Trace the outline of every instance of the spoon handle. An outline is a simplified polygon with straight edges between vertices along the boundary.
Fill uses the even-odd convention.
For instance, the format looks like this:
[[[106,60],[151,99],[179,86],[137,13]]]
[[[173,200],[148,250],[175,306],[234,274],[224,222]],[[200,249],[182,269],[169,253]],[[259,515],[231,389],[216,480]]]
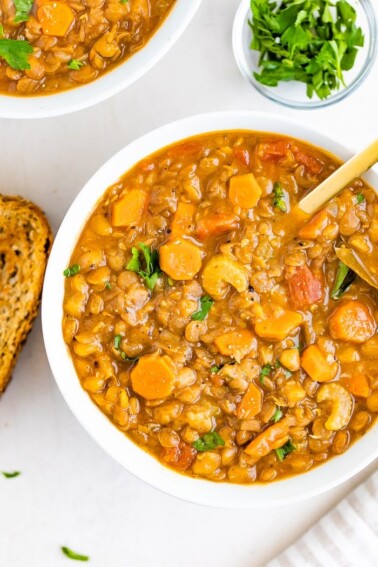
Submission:
[[[298,204],[298,208],[302,211],[310,215],[314,213],[352,181],[359,177],[378,161],[378,139],[360,153],[351,158],[301,200]]]

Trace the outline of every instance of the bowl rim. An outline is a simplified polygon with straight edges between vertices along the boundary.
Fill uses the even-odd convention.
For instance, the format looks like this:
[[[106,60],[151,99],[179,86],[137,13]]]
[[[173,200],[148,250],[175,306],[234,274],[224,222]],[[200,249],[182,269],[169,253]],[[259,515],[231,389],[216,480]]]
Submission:
[[[233,23],[232,32],[232,43],[234,58],[240,72],[244,79],[258,91],[263,96],[274,102],[286,107],[304,110],[318,109],[333,105],[346,98],[359,88],[368,76],[373,67],[378,54],[377,25],[376,10],[370,0],[358,0],[366,15],[369,32],[368,36],[369,44],[366,59],[358,74],[355,78],[348,86],[337,91],[326,99],[320,99],[316,98],[303,101],[293,101],[278,94],[274,87],[270,88],[259,83],[253,76],[247,62],[247,56],[250,50],[246,53],[243,43],[243,35],[242,31],[249,19],[250,13],[250,0],[242,0],[236,11]]]
[[[199,8],[202,0],[175,0],[168,14],[144,46],[129,58],[95,80],[87,84],[54,94],[26,97],[7,95],[0,93],[0,118],[21,119],[35,119],[66,115],[95,105],[117,94],[135,82],[157,64],[162,57],[167,53],[180,37],[188,26]]]
[[[46,271],[42,302],[42,324],[44,341],[48,359],[57,384],[70,409],[92,438],[111,456],[132,474],[149,485],[171,495],[190,502],[206,506],[235,509],[266,508],[310,498],[337,486],[357,473],[378,457],[378,428],[376,424],[357,442],[344,453],[306,473],[268,484],[243,485],[211,482],[182,475],[171,470],[131,441],[109,421],[91,400],[80,384],[62,334],[64,280],[62,273],[68,263],[77,239],[96,204],[110,185],[141,159],[159,149],[193,135],[210,132],[241,129],[280,133],[305,140],[343,159],[349,158],[353,154],[349,149],[329,136],[290,118],[271,114],[246,111],[231,112],[227,111],[198,115],[167,124],[144,135],[128,144],[105,163],[90,179],[76,197],[65,216],[56,236]],[[378,170],[370,170],[365,179],[378,186]]]

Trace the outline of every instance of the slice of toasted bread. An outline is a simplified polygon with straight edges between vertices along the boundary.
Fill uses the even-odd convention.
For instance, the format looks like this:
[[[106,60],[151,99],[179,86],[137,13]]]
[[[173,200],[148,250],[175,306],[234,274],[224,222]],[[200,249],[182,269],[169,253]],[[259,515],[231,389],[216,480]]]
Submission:
[[[45,216],[39,208],[32,203],[20,197],[8,197],[0,195],[0,393],[4,390],[11,377],[12,371],[20,351],[31,328],[38,311],[44,275],[46,264],[52,241],[52,233]]]

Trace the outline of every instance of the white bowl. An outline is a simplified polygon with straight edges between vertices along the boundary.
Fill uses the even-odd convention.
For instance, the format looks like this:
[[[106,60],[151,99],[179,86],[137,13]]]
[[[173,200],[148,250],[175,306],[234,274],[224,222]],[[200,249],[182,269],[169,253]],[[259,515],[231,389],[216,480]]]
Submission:
[[[169,14],[145,46],[121,64],[91,83],[55,94],[31,97],[0,95],[0,118],[20,118],[25,119],[51,117],[66,114],[92,106],[118,93],[133,83],[148,71],[163,57],[179,38],[189,24],[200,5],[201,0],[176,0]]]
[[[245,129],[279,133],[300,138],[321,147],[345,160],[353,153],[342,144],[299,123],[272,115],[249,112],[226,112],[200,115],[166,125],[143,136],[121,150],[96,172],[75,199],[64,219],[55,240],[48,264],[43,292],[42,319],[45,344],[49,361],[57,383],[67,403],[81,424],[105,451],[135,476],[158,489],[185,500],[204,505],[227,508],[248,508],[267,507],[291,502],[310,497],[335,487],[361,470],[378,456],[378,427],[373,428],[345,453],[304,474],[269,484],[243,485],[211,482],[182,475],[171,470],[136,445],[117,429],[91,400],[80,384],[62,334],[64,283],[62,273],[69,263],[72,252],[86,221],[107,188],[142,158],[181,139],[198,134],[220,130]],[[371,171],[365,178],[378,188],[378,171]]]

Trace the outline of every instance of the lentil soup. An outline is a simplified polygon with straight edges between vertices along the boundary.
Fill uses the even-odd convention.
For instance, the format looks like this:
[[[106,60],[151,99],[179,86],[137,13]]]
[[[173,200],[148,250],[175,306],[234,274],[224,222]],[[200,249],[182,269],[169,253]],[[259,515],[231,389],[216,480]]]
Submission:
[[[378,413],[378,292],[341,264],[334,251],[344,240],[355,250],[370,252],[378,242],[378,199],[373,189],[358,179],[311,218],[302,219],[295,210],[297,201],[341,165],[335,157],[298,140],[268,133],[244,131],[212,132],[176,143],[142,160],[107,190],[84,227],[65,273],[63,333],[83,388],[110,420],[134,442],[171,468],[189,476],[238,483],[268,482],[306,471],[343,452],[372,426]]]
[[[91,82],[127,59],[144,46],[168,14],[174,4],[175,0],[31,0],[0,0],[0,94],[28,96],[56,93]]]

